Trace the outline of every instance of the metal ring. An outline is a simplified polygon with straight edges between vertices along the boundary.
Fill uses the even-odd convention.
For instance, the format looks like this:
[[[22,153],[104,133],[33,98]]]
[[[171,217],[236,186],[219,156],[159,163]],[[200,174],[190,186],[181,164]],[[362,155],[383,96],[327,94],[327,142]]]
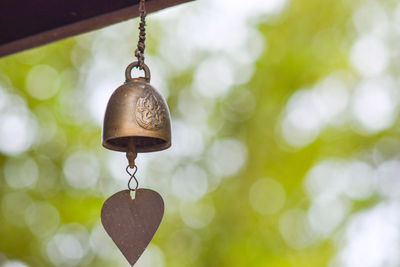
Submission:
[[[127,82],[131,80],[132,80],[132,78],[131,73],[132,69],[136,67],[140,69],[140,65],[138,61],[135,61],[127,66],[125,73],[126,79]],[[150,81],[151,76],[149,67],[145,64],[143,64],[143,69],[145,73],[145,77],[144,77],[147,82],[151,82]]]

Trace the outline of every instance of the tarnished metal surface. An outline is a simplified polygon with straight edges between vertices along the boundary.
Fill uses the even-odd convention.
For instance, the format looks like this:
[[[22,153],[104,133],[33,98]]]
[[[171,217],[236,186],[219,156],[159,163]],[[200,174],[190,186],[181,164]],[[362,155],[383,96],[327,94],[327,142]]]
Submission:
[[[163,150],[171,147],[171,134],[170,117],[167,104],[160,93],[149,84],[150,80],[150,72],[147,66],[144,64],[145,77],[141,78],[132,78],[130,73],[133,67],[138,67],[138,63],[136,62],[129,65],[126,72],[126,82],[114,91],[108,103],[104,119],[103,130],[103,146],[112,150],[127,152],[132,152],[132,158],[136,152],[147,152]]]
[[[121,191],[108,198],[103,205],[101,213],[101,221],[106,231],[131,265],[133,266],[139,258],[152,239],[160,224],[164,213],[164,203],[161,196],[157,192],[147,189],[137,189],[136,196],[132,201],[130,194],[130,190]]]

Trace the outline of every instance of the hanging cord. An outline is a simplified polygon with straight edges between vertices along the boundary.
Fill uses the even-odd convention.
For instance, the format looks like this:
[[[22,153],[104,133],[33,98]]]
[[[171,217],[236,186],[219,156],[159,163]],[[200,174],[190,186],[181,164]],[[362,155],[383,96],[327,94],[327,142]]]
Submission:
[[[126,171],[130,176],[130,178],[128,182],[128,189],[133,192],[137,190],[139,185],[137,178],[136,179],[135,175],[137,171],[137,166],[135,165],[133,169],[132,167],[133,172],[130,172],[129,170],[130,166],[129,165],[126,167]],[[136,183],[136,184],[135,188],[132,188],[130,184],[131,184],[132,179],[134,179]]]
[[[145,0],[140,0],[139,9],[140,15],[140,19],[139,30],[140,30],[139,34],[139,38],[137,48],[135,51],[135,56],[137,57],[139,65],[139,69],[143,70],[144,66],[144,58],[145,60],[144,54],[145,48],[146,32],[146,28],[145,30],[146,23],[145,19],[146,17]]]

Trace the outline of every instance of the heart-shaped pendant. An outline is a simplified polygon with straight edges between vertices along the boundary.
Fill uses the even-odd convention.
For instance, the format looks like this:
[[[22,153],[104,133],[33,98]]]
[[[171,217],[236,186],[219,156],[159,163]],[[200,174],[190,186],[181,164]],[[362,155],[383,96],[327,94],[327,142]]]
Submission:
[[[135,199],[131,199],[130,190],[121,191],[113,195],[104,202],[101,212],[101,219],[103,226],[108,234],[131,265],[134,265],[152,239],[160,224],[164,213],[164,203],[162,197],[155,191],[147,189],[137,189]]]

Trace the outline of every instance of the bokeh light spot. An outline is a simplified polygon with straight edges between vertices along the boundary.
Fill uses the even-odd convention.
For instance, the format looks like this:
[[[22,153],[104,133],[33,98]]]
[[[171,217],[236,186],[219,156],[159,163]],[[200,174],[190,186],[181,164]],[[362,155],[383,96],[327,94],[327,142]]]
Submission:
[[[273,214],[279,211],[283,206],[285,202],[286,194],[284,189],[280,183],[273,179],[268,178],[264,178],[256,181],[251,187],[249,193],[249,201],[253,209],[259,213],[264,215],[268,215]]]
[[[12,188],[22,188],[29,187],[27,188],[33,187],[38,179],[38,167],[34,159],[30,158],[24,159],[11,159],[7,161],[4,167],[4,173],[5,179],[8,185]]]
[[[95,156],[89,152],[79,151],[75,152],[68,157],[64,164],[63,171],[68,183],[72,186],[76,188],[81,189],[89,188],[95,186],[99,176],[98,162]]]
[[[194,80],[193,88],[203,96],[212,98],[224,96],[228,92],[230,88],[234,83],[234,71],[232,68],[230,63],[226,59],[219,57],[215,58],[215,57],[206,60],[200,64],[195,73]]]
[[[353,46],[350,53],[350,59],[351,63],[356,70],[361,74],[367,76],[372,76],[380,74],[384,71],[388,64],[389,57],[389,53],[387,49],[382,41],[372,36],[364,36],[357,40]]]
[[[359,84],[355,92],[352,109],[355,119],[360,125],[360,130],[366,133],[378,131],[385,129],[393,124],[397,114],[397,110],[398,100],[391,81],[387,79],[380,79],[378,80],[365,80]]]
[[[384,197],[387,198],[400,199],[400,160],[390,160],[392,161],[387,161],[381,164],[378,168],[376,172],[379,187],[378,188],[379,193]]]
[[[211,202],[207,203],[201,202],[189,203],[183,203],[180,208],[180,214],[183,221],[187,226],[195,229],[202,228],[206,226],[211,222],[213,218],[215,213],[215,209]]]
[[[179,169],[173,174],[171,184],[171,189],[172,193],[180,199],[184,201],[195,201],[201,198],[207,191],[207,178],[206,174],[203,169],[195,165],[189,165]]]
[[[280,217],[279,224],[279,229],[283,238],[287,245],[295,249],[302,249],[307,247],[314,243],[315,239],[315,235],[312,230],[308,222],[307,217],[305,212],[299,209],[294,209],[286,212]]]
[[[8,222],[12,224],[20,227],[24,226],[24,220],[23,220],[26,209],[32,204],[32,200],[27,194],[20,192],[9,193],[4,195],[2,199],[2,213],[5,217]]]
[[[0,152],[10,155],[17,155],[29,149],[34,140],[37,126],[36,121],[32,115],[28,110],[25,103],[19,96],[9,93],[4,89],[0,87]]]
[[[329,236],[343,220],[349,209],[348,206],[348,202],[343,199],[338,198],[330,196],[327,197],[321,196],[313,200],[308,212],[308,216],[309,222],[313,232],[318,234],[325,238],[329,237]]]
[[[164,254],[162,250],[156,245],[152,244],[150,244],[146,249],[139,259],[135,265],[136,266],[140,267],[144,267],[153,266],[162,267],[165,265],[164,262]]]
[[[0,266],[2,267],[28,267],[30,266],[20,261],[7,261]]]
[[[40,100],[45,100],[50,98],[54,96],[58,91],[60,87],[60,80],[59,73],[55,69],[48,65],[35,65],[29,72],[26,79],[26,88],[29,94],[33,97]]]
[[[230,176],[235,174],[241,169],[245,162],[247,157],[247,150],[245,146],[239,141],[234,139],[226,138],[228,139],[219,139],[214,142],[209,150],[207,160],[207,164],[209,169],[214,175],[219,176]]]
[[[87,254],[89,247],[89,236],[85,228],[77,223],[72,223],[74,224],[65,225],[59,229],[57,233],[48,241],[46,249],[47,250],[47,254],[52,263],[57,266],[65,265],[72,266],[79,266],[79,264],[85,265],[85,256],[91,256]]]
[[[41,238],[43,238],[54,232],[57,228],[60,220],[58,211],[55,207],[48,203],[44,202],[33,202],[25,212],[25,220],[28,226],[32,233]]]
[[[398,226],[400,222],[400,207],[398,203],[390,203],[384,202],[371,208],[360,212],[352,216],[340,237],[337,246],[339,251],[333,262],[338,266],[348,267],[359,266],[367,267],[384,266],[390,267],[399,266],[400,262],[400,257],[398,252],[400,249],[400,238]]]

